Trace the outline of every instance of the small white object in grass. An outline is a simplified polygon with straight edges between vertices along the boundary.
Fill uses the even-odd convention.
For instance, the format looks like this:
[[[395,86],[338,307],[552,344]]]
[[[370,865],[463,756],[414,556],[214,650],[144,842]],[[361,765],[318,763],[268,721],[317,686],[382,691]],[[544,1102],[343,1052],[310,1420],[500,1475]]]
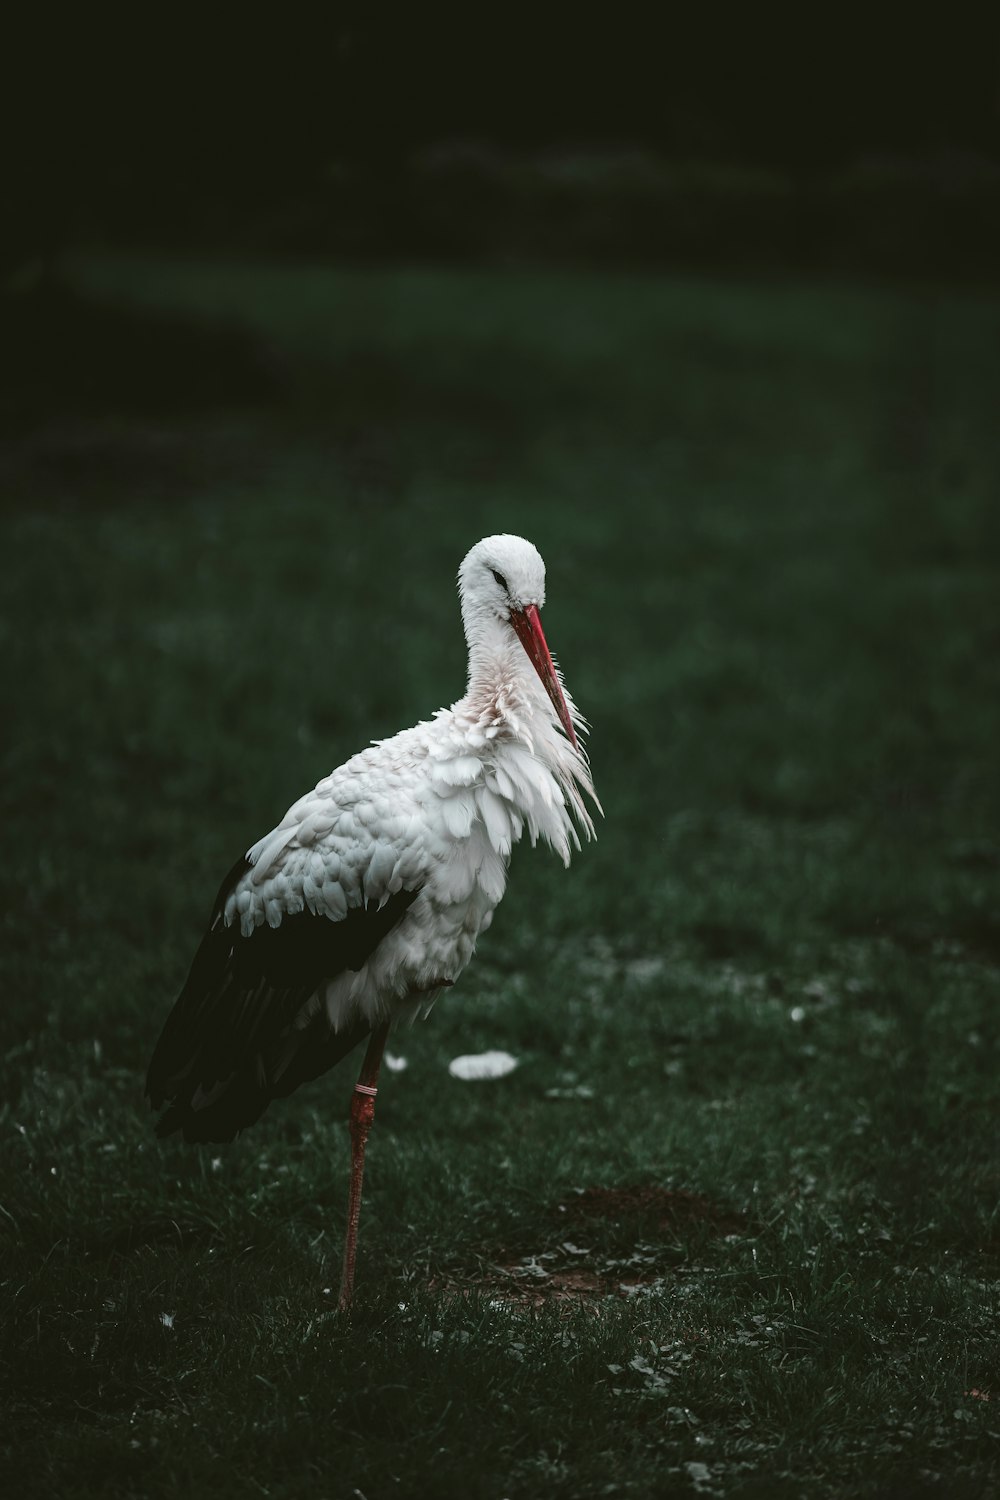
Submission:
[[[221,1157],[215,1157],[211,1159],[211,1170],[214,1172],[220,1171],[223,1165]]]
[[[160,1312],[160,1321],[162,1326],[167,1329],[172,1329],[174,1325],[175,1314],[171,1312]]]
[[[789,1012],[790,1018],[794,1023],[801,1023],[805,1017],[805,1009],[800,1006],[793,1006]]]
[[[449,1074],[464,1081],[476,1081],[500,1078],[512,1072],[519,1064],[518,1060],[505,1051],[490,1050],[480,1054],[464,1055],[453,1059],[449,1064]]]
[[[393,1073],[398,1073],[406,1070],[409,1066],[407,1057],[387,1052],[384,1055],[384,1062],[389,1071]]]
[[[692,1484],[696,1491],[705,1488],[711,1481],[711,1471],[707,1465],[702,1462],[688,1461],[684,1467]]]

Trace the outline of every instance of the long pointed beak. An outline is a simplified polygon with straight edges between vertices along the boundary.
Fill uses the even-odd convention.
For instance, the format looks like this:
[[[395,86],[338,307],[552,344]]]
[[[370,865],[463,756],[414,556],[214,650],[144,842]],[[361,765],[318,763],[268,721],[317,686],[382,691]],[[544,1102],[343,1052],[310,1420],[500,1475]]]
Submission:
[[[575,748],[578,743],[567,704],[555,670],[542,627],[538,607],[534,605],[528,605],[522,610],[512,610],[510,617],[511,623],[525,651],[536,671],[550,699],[569,740]]]

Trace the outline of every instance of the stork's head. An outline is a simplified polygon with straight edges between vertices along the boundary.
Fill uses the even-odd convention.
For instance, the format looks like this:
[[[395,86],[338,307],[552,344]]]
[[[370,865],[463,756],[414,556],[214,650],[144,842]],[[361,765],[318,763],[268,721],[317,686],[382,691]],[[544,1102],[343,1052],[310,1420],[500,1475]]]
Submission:
[[[577,740],[570,712],[543,633],[539,612],[545,600],[545,563],[536,548],[528,540],[509,534],[499,534],[479,541],[464,558],[459,571],[459,586],[466,637],[471,651],[516,637],[534,668],[572,745],[576,746]]]

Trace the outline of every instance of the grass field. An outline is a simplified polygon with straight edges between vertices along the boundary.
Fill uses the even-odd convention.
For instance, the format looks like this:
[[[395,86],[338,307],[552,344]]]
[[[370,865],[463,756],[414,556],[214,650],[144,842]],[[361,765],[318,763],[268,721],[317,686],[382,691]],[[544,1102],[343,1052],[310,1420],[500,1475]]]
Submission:
[[[1000,977],[1000,518],[1000,304],[939,292],[494,272],[349,271],[82,259],[68,269],[76,288],[147,316],[238,321],[274,380],[270,399],[234,408],[201,369],[198,398],[137,366],[8,447],[3,467],[5,734],[0,1153],[5,1487],[10,1496],[566,1496],[987,1496],[1000,1481],[998,981]],[[231,1149],[156,1142],[142,1100],[143,1070],[225,869],[301,792],[353,750],[459,696],[465,670],[453,575],[467,546],[494,529],[528,534],[548,560],[547,635],[586,714],[606,822],[568,873],[543,851],[518,850],[506,900],[472,967],[427,1023],[393,1040],[410,1066],[385,1080],[369,1153],[357,1305],[347,1321],[333,1311],[347,1181],[346,1113],[354,1064],[277,1105]],[[521,1067],[491,1085],[450,1079],[448,1059],[492,1046],[512,1051]]]

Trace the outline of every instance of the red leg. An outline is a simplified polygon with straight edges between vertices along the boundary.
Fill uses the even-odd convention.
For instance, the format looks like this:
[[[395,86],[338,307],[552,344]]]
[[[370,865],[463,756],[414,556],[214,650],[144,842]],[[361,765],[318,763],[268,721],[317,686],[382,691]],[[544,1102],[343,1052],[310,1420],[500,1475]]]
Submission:
[[[352,1099],[350,1121],[352,1152],[352,1167],[342,1274],[338,1306],[342,1312],[349,1307],[353,1291],[358,1229],[361,1204],[365,1149],[367,1139],[374,1117],[378,1075],[389,1028],[386,1022],[372,1033]]]

